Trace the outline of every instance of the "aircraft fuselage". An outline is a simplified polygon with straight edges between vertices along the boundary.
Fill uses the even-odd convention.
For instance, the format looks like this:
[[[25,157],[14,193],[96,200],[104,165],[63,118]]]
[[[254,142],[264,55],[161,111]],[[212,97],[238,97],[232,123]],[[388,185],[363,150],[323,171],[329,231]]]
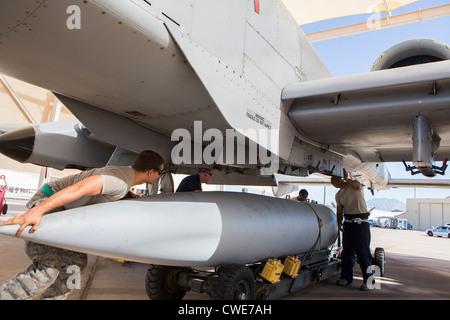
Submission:
[[[274,152],[285,160],[290,154],[296,131],[287,116],[289,106],[281,100],[281,90],[289,83],[326,77],[330,74],[281,1],[261,2],[257,8],[254,1],[166,1],[146,1],[142,0],[122,1],[103,0],[87,1],[50,0],[42,1],[23,0],[2,3],[0,13],[0,72],[50,90],[58,94],[128,119],[168,138],[177,127],[193,130],[194,121],[202,121],[204,128],[255,130],[275,129],[278,144],[262,143],[262,147]],[[81,110],[67,100],[62,102],[95,134],[96,130],[89,123],[94,114]],[[133,151],[143,147],[140,145],[120,145],[120,139],[112,133],[107,142]]]

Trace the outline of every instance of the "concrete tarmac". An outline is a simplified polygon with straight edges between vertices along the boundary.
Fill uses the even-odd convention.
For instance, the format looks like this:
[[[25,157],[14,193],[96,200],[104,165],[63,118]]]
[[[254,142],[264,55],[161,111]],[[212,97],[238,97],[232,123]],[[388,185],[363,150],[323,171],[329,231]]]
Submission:
[[[334,284],[338,276],[327,279],[281,298],[281,300],[367,300],[378,299],[401,300],[435,300],[450,299],[450,239],[431,237],[427,236],[424,231],[414,231],[371,228],[372,236],[371,248],[384,247],[386,254],[386,269],[385,276],[379,279],[379,287],[367,292],[361,292],[358,287],[363,283],[358,263],[354,265],[355,278],[352,288],[339,287]],[[103,257],[89,256],[88,266],[82,276],[81,289],[75,291],[70,295],[68,300],[149,300],[145,290],[145,278],[148,266],[144,264],[131,262],[123,263],[114,261]],[[29,266],[30,262],[24,251],[24,241],[16,238],[0,235],[0,283],[3,283],[20,271]],[[208,300],[211,298],[207,295],[188,291],[184,300]],[[7,219],[8,215],[0,217],[0,221]]]

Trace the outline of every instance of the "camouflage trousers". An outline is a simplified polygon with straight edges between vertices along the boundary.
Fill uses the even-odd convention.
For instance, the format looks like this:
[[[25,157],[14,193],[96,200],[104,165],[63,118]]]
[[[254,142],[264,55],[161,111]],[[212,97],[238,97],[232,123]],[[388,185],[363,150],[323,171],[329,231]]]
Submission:
[[[54,299],[67,298],[74,287],[68,284],[72,273],[67,270],[75,265],[80,272],[84,270],[87,264],[87,255],[82,253],[72,251],[27,241],[25,243],[25,251],[28,257],[32,260],[32,264],[26,269],[16,275],[5,283],[0,286],[0,300],[27,300],[39,297],[42,299]],[[30,208],[44,201],[46,197],[39,194],[39,191],[29,202]]]

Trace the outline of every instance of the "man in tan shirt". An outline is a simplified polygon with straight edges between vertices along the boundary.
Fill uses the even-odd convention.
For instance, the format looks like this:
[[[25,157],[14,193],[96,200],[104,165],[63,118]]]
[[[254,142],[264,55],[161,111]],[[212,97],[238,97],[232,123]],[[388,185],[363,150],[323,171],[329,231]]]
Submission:
[[[335,187],[340,189],[335,196],[337,208],[337,218],[339,230],[343,233],[343,250],[341,258],[341,278],[337,281],[337,285],[344,286],[348,286],[352,284],[353,280],[353,274],[354,254],[356,253],[361,269],[363,276],[364,282],[359,290],[368,291],[367,281],[371,274],[367,272],[372,263],[372,258],[370,248],[370,239],[371,241],[370,226],[367,219],[369,215],[364,198],[362,185],[358,181],[350,179],[344,168],[344,177],[333,176],[330,183]]]
[[[148,150],[140,153],[131,167],[123,167],[111,166],[84,171],[78,174],[66,177],[50,182],[37,191],[27,204],[29,210],[23,214],[10,219],[1,225],[19,224],[20,226],[16,234],[18,238],[25,228],[31,225],[30,233],[34,232],[39,226],[42,216],[54,212],[86,205],[119,200],[126,196],[132,186],[147,183],[153,184],[163,171],[164,162],[162,157],[155,152]],[[88,262],[86,254],[26,241],[26,252],[33,264],[0,286],[0,300],[11,299],[23,300],[40,296],[43,299],[65,299],[71,291],[66,284],[71,273],[67,273],[68,267],[76,265],[82,271]]]

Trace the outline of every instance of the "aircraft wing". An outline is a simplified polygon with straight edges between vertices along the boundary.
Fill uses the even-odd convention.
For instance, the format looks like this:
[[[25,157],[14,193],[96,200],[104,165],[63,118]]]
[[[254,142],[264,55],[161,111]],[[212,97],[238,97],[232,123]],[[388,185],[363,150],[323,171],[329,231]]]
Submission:
[[[394,179],[388,178],[384,189],[395,188],[443,188],[447,189],[450,188],[450,179]],[[277,183],[277,187],[283,189],[289,186],[331,186],[330,177],[317,177],[313,178],[309,177],[296,177],[277,174],[275,177]],[[280,192],[280,196],[296,190],[292,189],[282,194]],[[364,177],[357,177],[358,181],[363,180],[364,182]]]
[[[416,188],[450,188],[450,180],[448,179],[435,179],[431,180],[417,179],[392,179],[388,181],[388,186],[392,188],[406,188],[411,187]]]
[[[322,0],[311,1],[303,0],[283,0],[285,5],[296,20],[299,25],[335,18],[359,14],[366,14],[376,12],[384,12],[394,10],[398,8],[417,1],[418,0],[398,0],[394,2],[393,1],[373,0],[358,0],[344,1]]]
[[[283,100],[292,100],[289,116],[298,130],[307,137],[319,143],[327,144],[331,150],[358,159],[363,163],[413,161],[415,166],[409,168],[414,174],[413,167],[428,177],[445,170],[446,165],[439,167],[434,165],[434,160],[443,161],[450,157],[450,118],[448,114],[450,110],[450,61],[437,62],[398,68],[375,71],[367,73],[323,79],[292,84],[285,87],[282,94]]]
[[[441,62],[330,79],[330,73],[285,7],[278,1],[235,1],[220,5],[206,1],[197,6],[171,1],[160,1],[160,6],[145,2],[107,0],[83,2],[82,15],[70,11],[71,1],[40,2],[25,0],[27,11],[13,2],[2,2],[0,29],[4,30],[0,47],[0,72],[54,92],[57,97],[83,125],[78,126],[46,125],[3,133],[0,138],[0,151],[22,161],[58,168],[79,168],[123,162],[125,152],[135,153],[147,149],[155,150],[167,160],[167,168],[174,172],[190,174],[202,166],[213,166],[223,174],[214,176],[229,184],[233,173],[246,175],[245,179],[235,178],[234,182],[245,180],[273,185],[272,174],[261,180],[257,175],[265,175],[267,169],[297,176],[313,173],[340,174],[344,166],[353,175],[361,171],[370,181],[370,185],[385,185],[387,174],[371,163],[414,160],[413,151],[428,150],[424,159],[416,159],[425,173],[431,175],[437,172],[432,159],[445,160],[449,153],[449,121],[446,115],[449,106],[449,62]],[[393,56],[403,60],[419,50],[426,50],[431,58],[450,59],[450,48],[434,43],[423,46],[403,46]],[[228,148],[227,142],[236,141],[236,148]],[[82,21],[82,28],[70,23],[76,20]],[[411,141],[416,129],[417,146]],[[433,51],[448,52],[443,57]],[[73,163],[78,157],[86,163]],[[87,160],[85,149],[93,157]]]

